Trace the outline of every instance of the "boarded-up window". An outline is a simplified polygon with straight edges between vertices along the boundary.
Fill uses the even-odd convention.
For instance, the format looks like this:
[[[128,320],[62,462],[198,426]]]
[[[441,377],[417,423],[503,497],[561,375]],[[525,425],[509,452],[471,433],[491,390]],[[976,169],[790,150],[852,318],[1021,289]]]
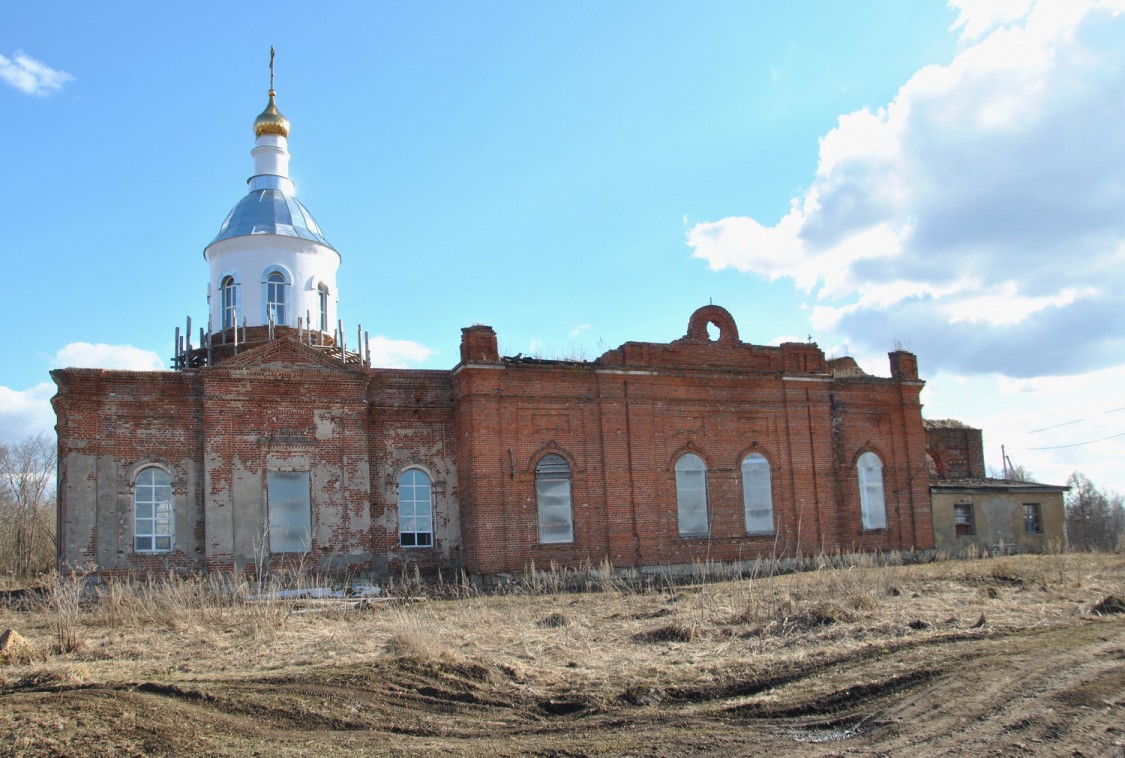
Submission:
[[[707,468],[703,460],[695,454],[687,453],[680,457],[675,464],[675,473],[677,493],[678,526],[680,536],[706,536],[709,531],[709,524],[707,502]]]
[[[573,542],[573,517],[571,497],[571,470],[566,460],[557,454],[547,454],[536,464],[535,479],[538,520],[538,537],[540,543],[562,543]]]
[[[747,456],[742,463],[742,474],[746,533],[751,534],[772,533],[774,530],[770,466],[768,460],[760,454],[754,453]]]
[[[276,553],[293,553],[308,552],[311,548],[310,472],[280,472],[270,471],[268,475],[268,506],[270,551]]]
[[[883,473],[883,466],[879,457],[874,452],[866,452],[860,456],[857,463],[863,528],[868,530],[885,529],[887,525],[884,496]]]

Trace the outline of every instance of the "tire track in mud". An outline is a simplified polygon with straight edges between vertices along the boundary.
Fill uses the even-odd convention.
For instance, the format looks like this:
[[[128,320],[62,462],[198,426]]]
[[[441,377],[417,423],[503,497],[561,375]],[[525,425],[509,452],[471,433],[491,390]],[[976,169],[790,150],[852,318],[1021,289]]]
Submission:
[[[577,754],[639,752],[656,755],[837,751],[844,746],[925,756],[956,751],[975,753],[1095,748],[1094,752],[1112,754],[1115,740],[1125,737],[1107,730],[1125,722],[1125,620],[1079,621],[1070,626],[1014,633],[929,635],[877,642],[847,654],[794,663],[770,674],[753,673],[708,687],[670,687],[661,691],[619,681],[584,690],[582,682],[545,684],[502,667],[465,659],[383,658],[356,668],[310,669],[246,679],[215,678],[51,687],[51,692],[13,689],[0,693],[2,707],[42,731],[40,742],[21,743],[23,755],[141,754],[179,752],[246,753],[248,747],[280,753],[325,756],[354,752],[427,753],[438,749],[500,755],[535,753]],[[71,731],[68,743],[50,742],[49,729]]]

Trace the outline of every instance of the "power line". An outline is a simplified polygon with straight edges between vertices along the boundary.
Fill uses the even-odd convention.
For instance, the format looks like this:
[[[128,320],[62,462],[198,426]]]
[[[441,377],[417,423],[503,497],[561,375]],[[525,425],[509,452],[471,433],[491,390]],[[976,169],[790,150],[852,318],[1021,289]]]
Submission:
[[[1029,431],[1028,434],[1032,434],[1058,428],[1091,420],[1096,417],[1088,417],[1086,418],[1077,419],[1058,424]],[[1125,410],[1125,406],[1103,412],[1101,415],[1106,415]],[[1034,448],[1037,449],[1050,449],[1048,448]]]
[[[1082,446],[1112,439],[1125,436],[1125,432],[1098,439],[1077,443],[1046,447],[1026,448],[1029,450],[1050,450]]]

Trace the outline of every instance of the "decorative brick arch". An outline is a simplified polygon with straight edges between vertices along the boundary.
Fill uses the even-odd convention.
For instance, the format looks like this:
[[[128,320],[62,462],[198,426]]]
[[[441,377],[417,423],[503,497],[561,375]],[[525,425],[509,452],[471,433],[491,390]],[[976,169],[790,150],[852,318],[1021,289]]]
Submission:
[[[685,340],[700,342],[711,342],[706,326],[713,323],[719,330],[719,337],[717,341],[721,344],[734,344],[739,342],[738,330],[733,318],[727,310],[717,305],[708,305],[698,309],[691,315]]]

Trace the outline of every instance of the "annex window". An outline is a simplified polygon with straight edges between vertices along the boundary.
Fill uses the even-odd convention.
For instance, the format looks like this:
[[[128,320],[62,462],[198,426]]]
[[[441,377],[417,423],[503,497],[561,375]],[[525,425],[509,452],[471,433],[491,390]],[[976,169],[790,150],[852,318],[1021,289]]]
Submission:
[[[284,275],[279,272],[275,271],[268,275],[266,282],[267,306],[267,317],[276,325],[286,325],[287,284]]]
[[[1024,531],[1028,534],[1042,534],[1041,512],[1039,503],[1023,503],[1024,527]]]
[[[874,452],[866,452],[860,456],[857,465],[861,504],[861,511],[863,528],[868,530],[885,529],[887,525],[884,495],[883,466],[879,457]]]
[[[170,475],[162,469],[155,467],[146,467],[137,474],[134,484],[134,551],[139,552],[170,552],[173,547],[173,512]]]
[[[268,476],[268,491],[267,495],[270,551],[274,553],[301,553],[310,551],[312,534],[309,472],[285,472],[269,471]]]
[[[753,453],[745,457],[741,465],[746,529],[747,534],[765,534],[774,532],[770,464],[762,454]]]
[[[535,469],[535,481],[538,518],[538,538],[540,543],[568,543],[574,541],[570,466],[562,456],[555,454],[548,454],[539,460]]]
[[[327,286],[322,283],[318,285],[319,327],[320,332],[328,332],[328,311],[329,295]]]
[[[675,464],[675,470],[679,535],[685,537],[706,536],[709,531],[707,492],[707,466],[698,455],[687,453],[680,457]]]
[[[954,506],[954,523],[956,536],[970,536],[975,534],[975,528],[972,502],[969,503],[956,503]]]
[[[433,529],[432,491],[430,479],[426,473],[417,469],[409,469],[400,476],[398,482],[398,502],[400,545],[404,547],[430,547],[433,543],[432,535]]]
[[[233,277],[228,275],[224,277],[220,285],[221,297],[221,321],[223,330],[229,329],[236,325],[238,304],[238,286]]]

